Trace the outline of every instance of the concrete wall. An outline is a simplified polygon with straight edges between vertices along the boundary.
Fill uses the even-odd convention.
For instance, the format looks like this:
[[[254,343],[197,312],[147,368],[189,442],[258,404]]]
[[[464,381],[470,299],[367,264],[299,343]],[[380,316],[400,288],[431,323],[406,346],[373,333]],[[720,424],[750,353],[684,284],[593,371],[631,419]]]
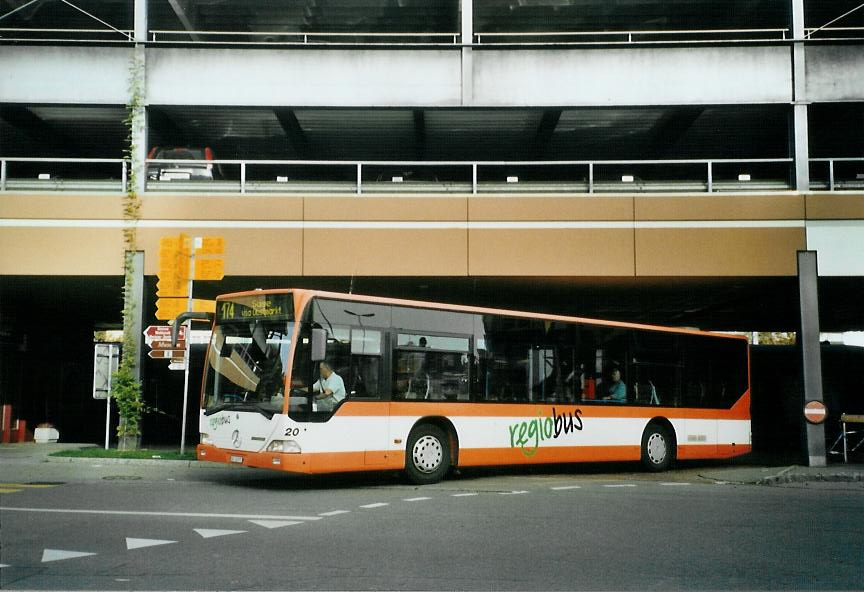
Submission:
[[[3,46],[0,49],[0,102],[91,104],[127,104],[129,95],[128,81],[133,50],[128,48]]]
[[[637,48],[615,49],[497,51],[495,50],[474,51],[474,103],[480,105],[508,106],[579,105],[642,105],[788,102],[792,99],[790,51],[787,46],[767,47]]]
[[[864,45],[817,45],[807,47],[805,60],[806,68],[806,99],[814,102],[825,101],[864,101]]]
[[[603,277],[796,276],[796,251],[810,248],[828,256],[822,272],[832,275],[863,274],[864,195],[741,195],[643,196],[413,196],[180,196],[145,195],[138,239],[146,253],[145,274],[156,274],[159,237],[184,233],[195,236],[225,236],[227,275],[322,276],[342,275],[409,276],[584,276]],[[122,269],[121,196],[47,195],[8,194],[0,202],[0,275],[118,275]]]
[[[712,104],[735,103],[787,103],[792,100],[791,48],[779,46],[722,46],[675,48],[649,47],[590,49],[475,49],[466,63],[468,88],[463,97],[462,56],[460,50],[324,50],[320,49],[284,50],[156,48],[147,49],[147,102],[152,104],[211,105],[375,106],[535,106]],[[4,46],[0,48],[0,102],[45,103],[125,104],[131,48]],[[864,45],[817,46],[807,46],[807,98],[813,101],[856,100],[864,99]]]

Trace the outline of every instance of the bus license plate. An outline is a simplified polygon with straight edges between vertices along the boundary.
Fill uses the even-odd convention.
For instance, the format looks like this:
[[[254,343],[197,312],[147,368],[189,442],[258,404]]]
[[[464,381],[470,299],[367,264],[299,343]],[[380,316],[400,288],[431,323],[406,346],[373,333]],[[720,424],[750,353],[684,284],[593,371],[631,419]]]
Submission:
[[[233,463],[238,463],[242,464],[244,460],[244,457],[240,456],[232,455],[229,460]]]

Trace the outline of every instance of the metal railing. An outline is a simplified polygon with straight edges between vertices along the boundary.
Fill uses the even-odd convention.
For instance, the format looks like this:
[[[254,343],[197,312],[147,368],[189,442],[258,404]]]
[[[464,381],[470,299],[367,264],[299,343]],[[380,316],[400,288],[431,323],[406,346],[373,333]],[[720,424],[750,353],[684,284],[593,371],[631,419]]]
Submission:
[[[72,190],[113,191],[126,192],[130,164],[127,159],[89,158],[42,158],[20,157],[1,157],[0,162],[0,191],[19,190],[52,190],[57,191]],[[108,165],[99,169],[114,169],[120,178],[114,178],[112,173],[107,179],[103,174],[95,178],[86,174],[86,168],[92,169],[96,165]],[[21,164],[22,168],[30,169],[27,176],[9,177],[9,163]],[[58,169],[72,172],[72,175],[55,174]],[[68,165],[82,165],[79,167],[72,167]],[[35,169],[35,180],[33,173]]]
[[[148,30],[148,42],[160,44],[237,45],[288,46],[369,45],[404,46],[431,45],[435,46],[562,45],[598,44],[609,45],[659,43],[781,42],[794,40],[789,28],[743,28],[739,29],[717,29],[585,31],[483,32],[474,33],[469,43],[463,42],[460,32],[384,32],[362,31],[354,32],[262,31],[166,30]],[[134,41],[134,31],[129,29],[59,28],[40,28],[0,27],[0,41],[28,41],[47,42],[56,41],[130,43]],[[805,28],[805,40],[851,39],[864,38],[864,27]]]
[[[224,31],[150,30],[149,35],[151,42],[212,44],[261,45],[340,45],[351,44],[374,45],[378,44],[389,45],[455,45],[459,44],[460,32],[317,32],[283,31],[250,32]],[[435,42],[419,42],[418,39],[429,39],[442,40]],[[353,39],[367,39],[363,42],[351,41]],[[202,37],[214,37],[215,39],[206,40]],[[240,40],[228,40],[229,36]]]
[[[772,159],[584,160],[520,161],[241,160],[237,159],[205,160],[147,160],[143,170],[146,192],[197,192],[255,194],[280,192],[378,194],[407,193],[574,193],[693,192],[712,193],[720,191],[781,191],[791,189],[793,158]],[[0,158],[0,191],[126,191],[129,165],[125,159],[43,158]],[[833,189],[843,188],[835,181],[832,171],[830,184]],[[833,161],[862,159],[826,159],[833,172]]]
[[[827,175],[827,191],[848,190],[864,190],[864,157],[846,157],[844,158],[813,158],[809,159],[810,163],[827,163],[828,168]],[[861,167],[856,170],[854,179],[845,179],[838,182],[836,174],[836,163],[861,163]],[[811,173],[811,187],[822,188],[819,181],[813,181]]]
[[[86,42],[91,41],[129,43],[134,42],[134,30],[114,30],[106,28],[95,29],[43,28],[0,28],[0,41],[71,41]]]
[[[600,43],[604,44],[657,43],[683,43],[729,41],[781,41],[789,39],[791,31],[787,28],[764,28],[762,29],[713,29],[691,30],[637,30],[615,31],[576,31],[508,32],[487,32],[475,33],[474,37],[477,45],[520,44],[536,45],[539,39],[557,39],[556,44]]]

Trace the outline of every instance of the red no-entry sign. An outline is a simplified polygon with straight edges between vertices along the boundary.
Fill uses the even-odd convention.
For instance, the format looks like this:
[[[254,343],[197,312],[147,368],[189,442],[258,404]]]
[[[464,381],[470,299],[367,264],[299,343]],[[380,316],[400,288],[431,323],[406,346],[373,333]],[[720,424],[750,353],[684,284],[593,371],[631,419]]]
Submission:
[[[812,424],[820,424],[824,422],[827,416],[827,409],[823,402],[813,400],[806,403],[804,407],[804,416],[807,421]]]

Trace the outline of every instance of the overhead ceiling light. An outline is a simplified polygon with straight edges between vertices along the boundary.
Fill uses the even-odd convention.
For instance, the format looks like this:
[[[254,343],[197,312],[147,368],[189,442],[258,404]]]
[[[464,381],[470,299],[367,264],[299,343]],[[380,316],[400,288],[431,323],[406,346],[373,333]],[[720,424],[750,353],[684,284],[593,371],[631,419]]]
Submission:
[[[738,175],[738,180],[741,181],[751,181],[751,176],[752,175],[743,173]]]
[[[630,183],[634,182],[634,176],[632,175],[622,175],[621,177],[621,181],[625,183]]]

